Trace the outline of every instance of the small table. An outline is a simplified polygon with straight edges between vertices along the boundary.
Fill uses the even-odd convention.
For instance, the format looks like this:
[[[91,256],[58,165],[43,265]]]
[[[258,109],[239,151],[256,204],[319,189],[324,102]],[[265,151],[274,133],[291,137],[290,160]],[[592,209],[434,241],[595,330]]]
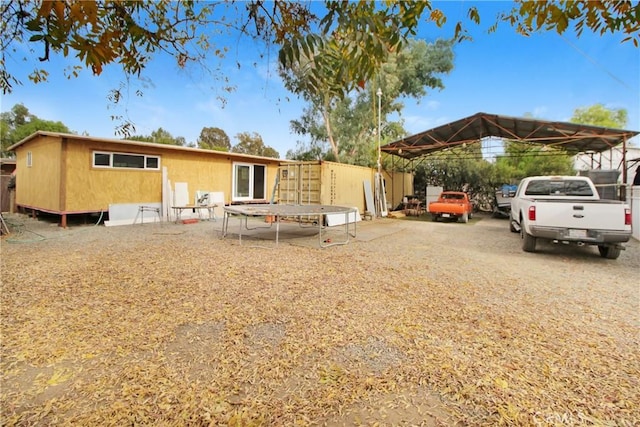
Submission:
[[[148,206],[140,205],[138,211],[134,220],[133,224],[136,224],[139,216],[141,220],[141,226],[144,222],[144,212],[152,212],[157,216],[158,220],[162,226],[162,221],[160,211],[162,210],[158,207],[152,206]],[[154,218],[154,223],[155,221],[155,216]]]
[[[212,204],[210,205],[194,205],[176,206],[172,206],[176,217],[175,222],[178,223],[181,219],[182,212],[185,210],[191,210],[194,214],[197,209],[200,219],[202,210],[207,210],[208,214],[208,220],[216,220],[214,209],[219,205],[215,204]]]

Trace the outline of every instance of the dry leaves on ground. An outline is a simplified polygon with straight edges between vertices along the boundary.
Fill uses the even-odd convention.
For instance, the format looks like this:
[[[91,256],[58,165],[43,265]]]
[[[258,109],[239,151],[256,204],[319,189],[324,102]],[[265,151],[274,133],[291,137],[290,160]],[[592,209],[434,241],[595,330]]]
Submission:
[[[268,250],[217,238],[204,228],[178,233],[179,228],[146,226],[128,230],[99,228],[23,245],[2,243],[2,416],[4,425],[68,424],[81,425],[400,425],[640,425],[640,367],[637,318],[629,320],[603,305],[589,303],[589,295],[601,296],[599,289],[580,296],[543,291],[557,279],[532,271],[536,284],[523,279],[513,270],[497,273],[456,254],[456,249],[423,240],[407,254],[404,243],[417,232],[409,229],[386,238],[323,250],[283,243]],[[448,255],[438,264],[423,261],[437,255]],[[566,304],[581,300],[582,306]]]

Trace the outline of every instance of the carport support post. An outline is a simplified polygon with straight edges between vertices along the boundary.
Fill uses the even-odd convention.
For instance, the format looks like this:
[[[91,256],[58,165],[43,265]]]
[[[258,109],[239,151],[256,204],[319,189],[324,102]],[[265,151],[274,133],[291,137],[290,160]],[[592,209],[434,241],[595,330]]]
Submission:
[[[627,147],[626,146],[627,139],[625,134],[625,137],[623,138],[622,159],[623,168],[622,175],[623,173],[622,180],[623,184],[625,188],[624,194],[626,194],[626,188],[628,175],[627,171],[626,156]],[[611,158],[613,158],[613,155],[611,155]]]

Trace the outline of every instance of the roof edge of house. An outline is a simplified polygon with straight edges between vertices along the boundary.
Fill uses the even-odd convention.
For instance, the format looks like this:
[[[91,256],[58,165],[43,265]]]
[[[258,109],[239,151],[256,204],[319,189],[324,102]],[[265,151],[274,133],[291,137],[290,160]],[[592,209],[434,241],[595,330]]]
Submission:
[[[255,159],[282,162],[290,160],[277,158],[268,157],[246,154],[212,150],[190,147],[179,146],[175,145],[154,143],[122,139],[95,137],[90,136],[48,131],[37,131],[7,148],[7,151],[12,151],[39,136],[46,136],[79,140],[86,141],[91,141],[145,147],[150,147],[171,150],[197,152],[210,154],[212,153],[234,157],[240,159]]]

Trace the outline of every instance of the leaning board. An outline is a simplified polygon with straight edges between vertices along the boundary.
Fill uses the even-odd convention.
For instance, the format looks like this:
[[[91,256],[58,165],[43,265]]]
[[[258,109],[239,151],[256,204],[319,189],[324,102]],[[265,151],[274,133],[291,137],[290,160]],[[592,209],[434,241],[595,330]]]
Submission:
[[[372,190],[371,183],[369,180],[365,180],[364,182],[363,180],[364,187],[366,206],[366,210],[371,213],[374,214],[376,213]]]

